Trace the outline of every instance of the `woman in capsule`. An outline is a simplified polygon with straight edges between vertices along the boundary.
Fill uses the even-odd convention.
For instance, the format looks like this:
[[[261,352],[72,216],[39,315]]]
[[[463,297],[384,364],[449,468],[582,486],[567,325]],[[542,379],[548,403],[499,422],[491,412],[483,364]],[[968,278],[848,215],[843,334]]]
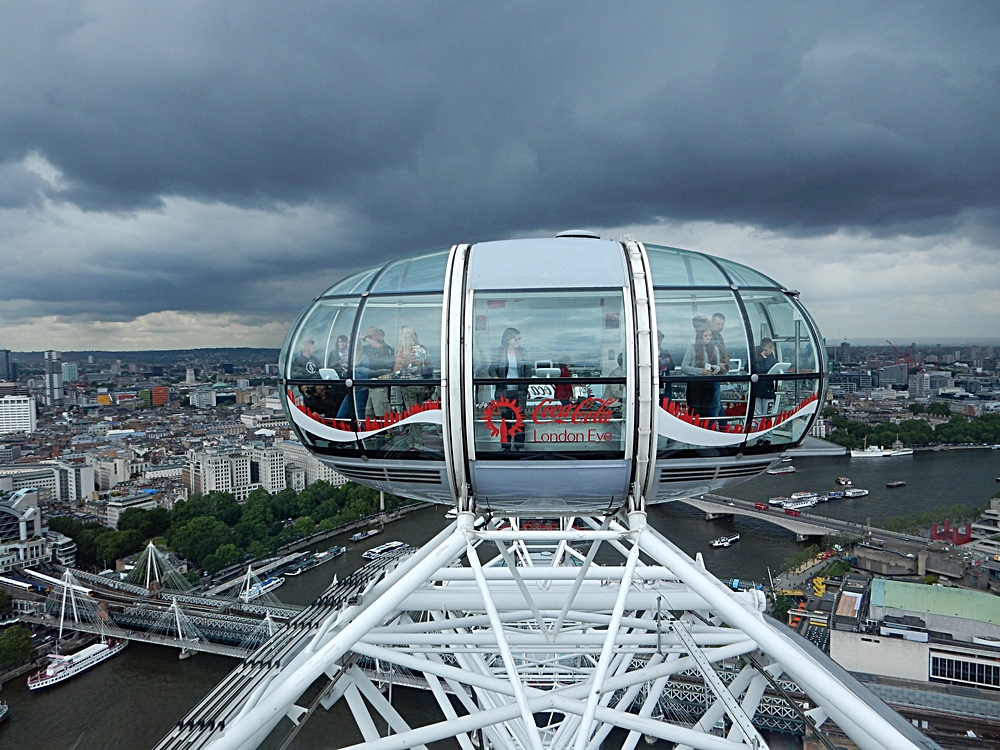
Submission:
[[[695,341],[688,345],[681,364],[681,370],[685,375],[700,376],[710,376],[720,373],[720,354],[717,347],[713,342],[714,333],[711,326],[711,322],[706,316],[696,316],[692,321],[695,331]],[[686,399],[689,411],[702,417],[711,416],[711,409],[714,396],[714,382],[688,381]]]
[[[399,329],[393,377],[404,379],[430,379],[433,375],[433,368],[429,352],[419,341],[416,333],[410,325],[404,325]],[[432,389],[425,385],[401,386],[401,394],[405,409],[426,402]],[[410,451],[419,451],[423,449],[421,424],[412,423],[407,426],[408,434],[407,443]]]
[[[503,331],[499,348],[495,351],[489,370],[489,376],[502,380],[531,378],[533,374],[531,363],[529,364],[525,350],[520,346],[521,334],[517,328],[509,327]],[[523,415],[527,402],[528,386],[527,382],[517,383],[509,383],[496,387],[495,399],[505,398],[515,402]],[[525,429],[513,435],[513,448],[517,451],[524,451]],[[517,420],[513,410],[505,407],[501,414],[502,418],[512,422]],[[511,444],[501,444],[501,451],[511,451]]]

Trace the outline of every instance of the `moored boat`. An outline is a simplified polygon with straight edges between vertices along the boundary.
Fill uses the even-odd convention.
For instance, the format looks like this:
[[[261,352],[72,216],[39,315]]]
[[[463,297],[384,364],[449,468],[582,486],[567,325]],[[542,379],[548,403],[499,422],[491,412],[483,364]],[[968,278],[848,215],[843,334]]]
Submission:
[[[790,465],[780,466],[772,468],[767,470],[766,473],[770,475],[777,475],[794,473],[798,470],[794,466]]]
[[[89,646],[76,653],[66,655],[58,654],[52,654],[48,656],[49,661],[45,668],[29,678],[27,682],[29,690],[36,690],[51,686],[77,675],[118,654],[127,646],[128,641],[123,639],[111,639]]]
[[[827,495],[828,499],[840,499],[846,496],[844,491],[832,491]]]
[[[869,495],[869,490],[857,488],[853,488],[845,491],[845,497],[851,498],[862,497]]]
[[[357,542],[379,534],[383,531],[380,528],[356,533],[348,539],[352,542]]]
[[[9,711],[9,707],[6,702],[0,701],[0,722],[4,721],[8,717]]]
[[[782,507],[786,510],[800,510],[805,508],[814,507],[818,502],[817,498],[814,496],[812,497],[790,501],[783,504]]]
[[[381,545],[365,552],[361,555],[364,559],[375,560],[392,553],[409,547],[409,545],[400,541],[392,541]]]
[[[794,501],[798,501],[817,497],[819,495],[814,492],[795,492],[790,495],[789,500]]]
[[[850,454],[852,458],[862,458],[885,457],[891,455],[892,451],[879,446],[867,446],[862,449],[852,449]]]
[[[892,457],[911,455],[913,455],[914,451],[912,448],[900,448],[891,450],[890,455]]]
[[[780,496],[769,498],[768,504],[774,506],[780,506],[789,501],[789,497]]]
[[[267,578],[251,586],[239,594],[239,598],[245,603],[253,601],[283,585],[285,581],[284,577],[278,577],[274,578]]]

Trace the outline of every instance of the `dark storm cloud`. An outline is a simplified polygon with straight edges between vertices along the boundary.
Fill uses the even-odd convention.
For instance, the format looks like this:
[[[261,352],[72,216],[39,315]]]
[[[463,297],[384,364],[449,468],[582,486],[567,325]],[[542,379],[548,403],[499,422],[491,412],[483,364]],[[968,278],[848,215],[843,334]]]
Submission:
[[[170,199],[251,211],[270,248],[239,229],[240,219],[187,221],[135,238],[119,225],[104,247],[69,247],[57,258],[41,255],[0,282],[0,294],[51,313],[123,317],[164,309],[287,313],[329,276],[422,248],[584,225],[594,227],[697,220],[746,224],[789,234],[816,235],[842,228],[888,236],[947,232],[975,214],[993,234],[1000,197],[1000,7],[993,3],[767,4],[306,3],[89,3],[7,4],[0,39],[0,206],[35,211],[43,194],[51,206],[115,217],[170,211]],[[327,210],[340,217],[323,232],[281,235],[296,207],[306,207],[311,221]],[[33,153],[59,171],[45,183],[20,166]]]

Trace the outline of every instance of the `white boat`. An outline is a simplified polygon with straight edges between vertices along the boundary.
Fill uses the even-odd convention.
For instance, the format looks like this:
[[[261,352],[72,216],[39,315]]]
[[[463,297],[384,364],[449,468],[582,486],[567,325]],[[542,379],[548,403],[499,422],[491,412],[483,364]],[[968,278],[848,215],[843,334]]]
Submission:
[[[251,586],[239,594],[239,598],[245,603],[253,601],[283,585],[285,581],[285,577],[278,577],[274,578],[267,578]]]
[[[840,499],[846,497],[845,491],[831,491],[827,496],[829,500],[836,499]]]
[[[0,701],[0,723],[7,718],[9,713],[9,708],[7,702]]]
[[[891,455],[892,451],[880,446],[868,446],[866,442],[864,449],[851,449],[851,458],[864,458],[883,457]]]
[[[370,537],[380,534],[383,529],[380,528],[356,533],[349,538],[350,541],[355,542],[361,541]]]
[[[783,504],[782,507],[787,510],[799,510],[817,505],[818,501],[816,497],[806,498],[807,499],[794,500]]]
[[[392,553],[409,547],[409,545],[400,541],[391,541],[362,553],[362,557],[369,560],[375,560]]]
[[[856,497],[863,497],[868,495],[869,491],[865,489],[856,488],[852,488],[845,491],[845,497],[853,498]]]
[[[812,492],[795,492],[790,495],[789,500],[793,501],[799,501],[807,499],[814,498],[818,497],[818,493]]]
[[[850,478],[841,476],[836,478],[836,484],[843,486],[852,486],[852,481]]]
[[[911,448],[892,449],[889,455],[892,457],[900,456],[913,455],[915,451]]]
[[[790,465],[786,466],[781,466],[773,468],[767,470],[766,473],[770,475],[777,475],[794,473],[798,470],[793,466]]]
[[[444,516],[446,520],[455,520],[458,516],[458,512],[457,508],[451,508],[446,512],[445,516]]]
[[[49,654],[49,661],[45,668],[29,678],[27,682],[29,690],[38,690],[58,683],[77,675],[118,654],[127,646],[128,641],[123,639],[110,639],[87,647],[78,652],[69,655]]]
[[[738,533],[732,535],[722,536],[712,541],[711,546],[716,548],[727,547],[740,540],[740,536]]]
[[[780,496],[776,496],[778,497],[773,497],[768,500],[769,505],[774,506],[780,506],[789,501],[789,497]]]

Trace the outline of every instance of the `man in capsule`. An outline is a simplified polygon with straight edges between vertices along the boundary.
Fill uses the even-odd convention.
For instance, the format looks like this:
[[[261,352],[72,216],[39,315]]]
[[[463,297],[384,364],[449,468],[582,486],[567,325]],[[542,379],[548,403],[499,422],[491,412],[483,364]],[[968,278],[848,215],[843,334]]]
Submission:
[[[315,341],[312,339],[306,339],[302,344],[300,353],[295,356],[291,363],[291,377],[296,378],[316,378],[320,377],[320,363],[316,355]]]

